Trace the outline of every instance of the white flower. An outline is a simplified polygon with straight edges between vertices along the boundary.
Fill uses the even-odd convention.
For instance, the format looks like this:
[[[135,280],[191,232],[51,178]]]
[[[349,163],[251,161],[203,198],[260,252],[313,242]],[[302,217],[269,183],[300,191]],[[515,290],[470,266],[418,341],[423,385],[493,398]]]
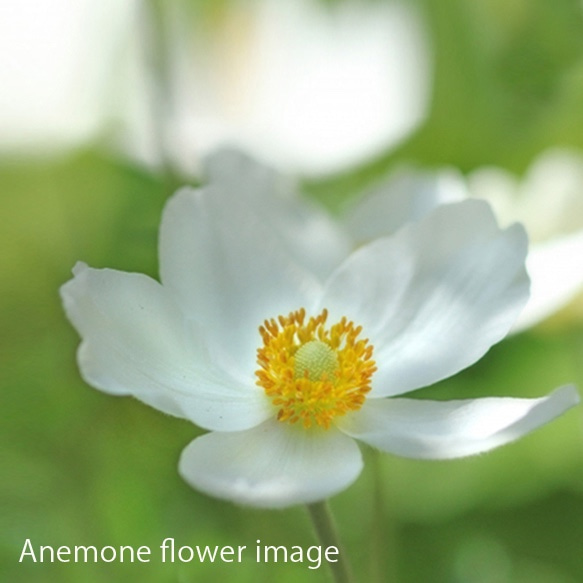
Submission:
[[[237,145],[272,163],[304,173],[321,174],[336,172],[380,154],[404,139],[424,120],[428,110],[431,72],[429,44],[419,11],[406,2],[379,3],[347,2],[325,7],[318,0],[262,0],[251,3],[230,2],[227,10],[213,13],[213,19],[191,18],[177,4],[166,10],[164,21],[171,62],[167,72],[168,91],[163,128],[167,153],[172,163],[186,175],[192,175],[203,155],[225,144]],[[133,74],[128,76],[127,145],[136,157],[156,164],[156,145],[147,129],[148,116],[136,116],[137,110],[147,112],[149,70],[141,66],[139,54],[135,56]]]
[[[411,458],[444,459],[480,453],[514,440],[553,419],[579,401],[574,387],[562,387],[546,397],[532,399],[490,398],[441,402],[403,398],[403,394],[439,381],[471,365],[508,332],[529,295],[524,263],[527,245],[524,231],[518,224],[500,231],[487,203],[478,200],[442,206],[423,219],[399,230],[395,235],[364,245],[330,270],[335,260],[312,245],[324,245],[317,229],[291,230],[267,209],[259,214],[247,197],[230,194],[240,177],[214,171],[213,181],[199,190],[183,189],[169,200],[163,214],[160,236],[160,282],[140,274],[76,265],[73,278],[60,290],[68,316],[82,337],[77,359],[84,379],[94,387],[115,395],[131,395],[164,412],[187,419],[210,431],[187,446],[179,462],[180,473],[190,485],[211,495],[241,503],[265,507],[281,507],[324,499],[347,487],[361,472],[362,460],[357,440],[387,452]],[[319,258],[310,270],[302,257],[312,249]],[[334,250],[336,238],[331,230],[329,249]],[[273,184],[273,175],[263,175],[266,185]]]

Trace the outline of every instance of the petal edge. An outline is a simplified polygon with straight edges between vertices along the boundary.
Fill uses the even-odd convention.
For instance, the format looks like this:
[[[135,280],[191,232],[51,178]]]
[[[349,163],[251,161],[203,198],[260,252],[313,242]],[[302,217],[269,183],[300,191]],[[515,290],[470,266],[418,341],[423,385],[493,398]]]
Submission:
[[[405,457],[420,459],[448,459],[468,456],[488,451],[516,440],[547,423],[579,403],[580,396],[572,384],[557,389],[545,397],[533,399],[494,397],[467,400],[433,401],[406,399],[380,399],[368,401],[359,412],[340,420],[338,427],[347,434],[381,450]]]
[[[209,495],[245,505],[267,508],[280,508],[302,503],[312,503],[329,497],[349,486],[358,476],[362,468],[362,458],[358,447],[352,439],[337,431],[330,430],[316,434],[271,420],[255,428],[240,432],[219,432],[209,433],[194,440],[183,450],[179,463],[179,472],[189,485]]]

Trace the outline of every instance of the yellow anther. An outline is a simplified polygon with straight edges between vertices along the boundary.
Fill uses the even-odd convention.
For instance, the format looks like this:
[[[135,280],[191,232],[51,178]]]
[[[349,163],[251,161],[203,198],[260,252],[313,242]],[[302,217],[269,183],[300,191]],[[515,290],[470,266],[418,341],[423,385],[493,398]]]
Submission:
[[[371,378],[376,369],[375,363],[372,359],[373,348],[366,339],[359,339],[362,328],[343,318],[337,323],[326,327],[328,313],[325,309],[318,315],[307,319],[303,308],[288,315],[266,320],[259,329],[264,345],[258,349],[257,360],[259,367],[256,372],[257,384],[263,388],[278,411],[277,416],[279,420],[291,423],[301,422],[306,429],[315,425],[328,429],[335,417],[357,410],[362,406],[370,389]]]

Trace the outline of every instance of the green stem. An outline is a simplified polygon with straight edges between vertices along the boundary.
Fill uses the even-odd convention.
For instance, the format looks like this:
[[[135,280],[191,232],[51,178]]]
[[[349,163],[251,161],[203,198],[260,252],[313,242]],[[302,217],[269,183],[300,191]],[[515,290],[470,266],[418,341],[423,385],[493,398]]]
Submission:
[[[175,105],[171,69],[171,34],[169,30],[169,16],[162,0],[148,0],[142,5],[143,32],[142,30],[143,46],[147,66],[150,103],[151,121],[162,172],[166,183],[172,189],[182,182],[177,173],[168,151],[168,144],[167,125]]]
[[[326,501],[316,503],[307,505],[307,508],[315,530],[322,547],[328,547],[333,546],[337,548],[339,552],[337,562],[330,562],[329,564],[336,583],[352,583],[352,578],[349,565],[345,554],[339,539],[332,515]]]
[[[387,488],[382,471],[382,458],[380,452],[372,451],[370,460],[373,476],[373,498],[371,528],[371,553],[372,557],[371,566],[371,580],[380,583],[394,582],[398,580],[397,574],[396,551],[396,539],[395,524],[391,521],[390,516],[387,512],[386,495]]]
[[[372,557],[371,566],[371,581],[378,583],[385,583],[383,575],[384,571],[384,566],[383,551],[385,547],[384,518],[384,500],[382,488],[382,480],[380,462],[378,453],[376,451],[371,454],[372,459],[371,462],[373,477],[373,498],[371,526],[371,553]]]

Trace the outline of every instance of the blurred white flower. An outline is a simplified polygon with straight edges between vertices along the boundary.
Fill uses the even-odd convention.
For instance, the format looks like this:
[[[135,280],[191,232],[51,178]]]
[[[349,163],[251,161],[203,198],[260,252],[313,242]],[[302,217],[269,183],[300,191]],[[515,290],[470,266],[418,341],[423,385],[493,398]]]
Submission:
[[[326,228],[288,229],[278,208],[257,210],[250,192],[283,185],[274,174],[248,164],[235,176],[223,167],[220,155],[209,165],[210,182],[200,189],[183,189],[169,200],[163,214],[160,236],[160,283],[144,275],[76,265],[73,278],[60,289],[67,314],[83,339],[77,357],[83,377],[93,386],[114,395],[131,395],[164,412],[187,419],[210,431],[186,447],[179,462],[180,473],[192,486],[211,495],[241,503],[265,507],[279,507],[322,500],[349,486],[362,470],[362,458],[355,439],[387,452],[412,458],[447,459],[484,452],[514,440],[555,418],[578,402],[577,392],[570,385],[538,399],[489,398],[441,402],[402,398],[403,394],[439,381],[471,365],[507,333],[528,297],[528,278],[525,271],[526,235],[518,224],[501,231],[487,203],[470,200],[438,207],[424,218],[363,246],[336,265],[343,253],[344,235],[325,215],[309,215],[308,227],[319,222]],[[285,206],[296,208],[293,197]],[[318,258],[306,257],[311,248]]]
[[[20,1],[2,5],[0,23],[0,148],[15,153],[51,153],[97,140],[151,166],[169,164],[186,176],[196,175],[202,157],[221,143],[237,144],[289,170],[317,174],[342,170],[387,150],[408,135],[425,117],[429,99],[431,71],[427,37],[418,11],[402,1],[364,3],[352,0],[331,7],[318,0],[281,0],[232,1],[213,13],[211,2],[195,7],[184,0],[162,2],[130,0],[97,2],[86,0]]]
[[[233,2],[211,21],[186,18],[178,3],[171,4],[165,19],[169,56],[165,78],[168,85],[162,130],[167,159],[184,173],[194,175],[202,156],[224,144],[238,146],[284,169],[309,174],[320,174],[343,170],[389,149],[411,132],[425,117],[429,99],[431,68],[426,34],[419,13],[412,6],[402,2],[367,2],[349,1],[330,6],[316,0],[261,0],[254,2]],[[137,54],[133,73],[128,76],[128,91],[135,90],[128,98],[128,118],[132,121],[124,145],[150,164],[160,162],[156,144],[157,138],[149,127],[144,101],[148,96],[148,69]]]
[[[108,95],[111,73],[115,65],[119,39],[127,22],[133,2],[112,0],[96,2],[92,0],[52,0],[46,3],[35,0],[20,0],[16,2],[4,2],[0,9],[0,152],[16,155],[49,154],[90,141],[101,130],[108,115]]]
[[[518,220],[524,223],[532,243],[527,262],[527,267],[531,280],[531,298],[518,324],[518,330],[537,324],[566,305],[583,291],[583,154],[558,148],[543,152],[533,163],[522,180],[499,168],[485,168],[470,174],[468,182],[470,195],[488,200],[504,224]]]

